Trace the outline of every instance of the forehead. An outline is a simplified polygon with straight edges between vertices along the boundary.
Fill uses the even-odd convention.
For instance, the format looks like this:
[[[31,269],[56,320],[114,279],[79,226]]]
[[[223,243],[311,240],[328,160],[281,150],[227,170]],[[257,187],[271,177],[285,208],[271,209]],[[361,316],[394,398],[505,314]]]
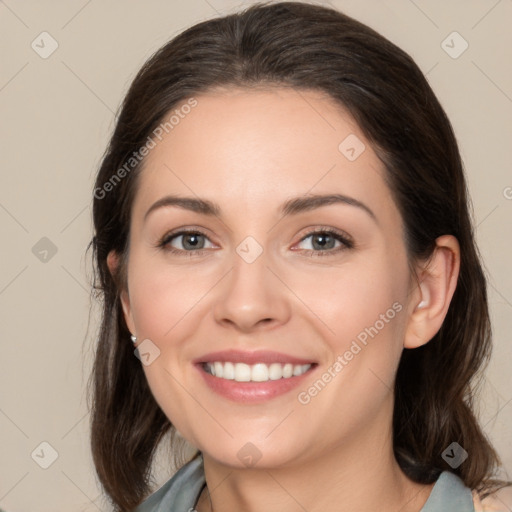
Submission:
[[[146,158],[140,178],[135,207],[144,208],[167,193],[193,195],[210,198],[221,204],[238,206],[272,208],[271,204],[281,204],[286,197],[310,193],[341,193],[373,203],[376,209],[389,203],[391,196],[383,177],[384,168],[355,121],[338,103],[320,92],[273,87],[266,89],[224,89],[212,91],[195,97],[197,104],[179,119],[154,147]]]

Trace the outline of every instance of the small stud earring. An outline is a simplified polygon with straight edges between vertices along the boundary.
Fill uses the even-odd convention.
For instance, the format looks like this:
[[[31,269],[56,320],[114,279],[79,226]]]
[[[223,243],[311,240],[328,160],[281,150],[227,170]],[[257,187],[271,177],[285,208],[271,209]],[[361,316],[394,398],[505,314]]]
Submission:
[[[136,343],[137,339],[136,336],[132,335],[131,334],[131,339],[133,343]]]
[[[421,309],[425,307],[427,305],[427,301],[423,300],[417,305],[417,309]]]

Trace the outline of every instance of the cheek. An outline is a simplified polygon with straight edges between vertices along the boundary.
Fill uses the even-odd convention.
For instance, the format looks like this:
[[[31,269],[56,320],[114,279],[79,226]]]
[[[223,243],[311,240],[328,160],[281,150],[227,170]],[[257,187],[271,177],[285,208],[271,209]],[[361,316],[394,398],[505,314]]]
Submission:
[[[191,387],[190,382],[195,382],[192,375],[191,354],[191,341],[199,323],[198,318],[204,317],[207,313],[205,309],[205,295],[216,281],[206,277],[200,278],[196,272],[177,269],[160,263],[138,262],[134,259],[130,285],[131,303],[137,332],[143,340],[149,339],[157,348],[149,347],[156,356],[149,364],[142,367],[154,398],[174,426],[189,439],[194,439],[187,418],[196,415],[196,402],[190,396],[201,396],[197,390]]]
[[[324,340],[329,356],[322,374],[303,388],[299,402],[304,405],[306,410],[315,410],[319,417],[329,415],[333,424],[326,428],[334,437],[341,432],[340,424],[347,433],[353,429],[357,430],[362,424],[369,424],[378,416],[383,404],[392,400],[393,383],[403,346],[403,336],[406,314],[404,300],[407,292],[405,273],[398,274],[398,269],[391,271],[393,265],[384,263],[341,269],[337,272],[326,273],[325,277],[306,280],[301,284],[302,293],[310,290],[305,301],[326,326]]]
[[[377,258],[351,262],[345,266],[324,268],[319,271],[307,273],[303,272],[294,280],[294,291],[325,326],[333,349],[337,351],[345,351],[352,340],[357,339],[362,341],[376,335],[376,331],[391,342],[395,338],[394,334],[400,331],[405,315],[405,306],[403,302],[407,292],[407,276],[405,264],[388,260],[384,254]]]
[[[338,268],[325,269],[324,273],[304,274],[297,283],[297,292],[326,328],[322,329],[328,356],[325,380],[329,382],[319,399],[315,398],[316,406],[330,408],[332,403],[338,403],[341,416],[351,410],[351,418],[355,421],[374,413],[393,389],[393,381],[403,348],[403,335],[406,322],[406,309],[405,300],[408,288],[408,272],[405,258],[382,253]],[[323,389],[323,384],[319,382],[318,389]],[[310,396],[306,389],[306,402]],[[311,397],[317,392],[313,388]]]
[[[134,319],[138,330],[143,336],[152,340],[156,343],[172,344],[172,340],[176,338],[173,333],[182,328],[183,321],[189,317],[196,315],[202,299],[215,283],[215,277],[200,271],[182,269],[168,266],[155,262],[146,265],[134,263],[134,270],[130,287],[131,302]]]

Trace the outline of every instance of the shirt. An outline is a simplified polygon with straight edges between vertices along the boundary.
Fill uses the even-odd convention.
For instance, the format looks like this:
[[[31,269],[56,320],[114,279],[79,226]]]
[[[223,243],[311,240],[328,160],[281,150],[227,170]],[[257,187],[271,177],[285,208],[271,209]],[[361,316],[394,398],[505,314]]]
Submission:
[[[187,463],[169,480],[159,489],[139,505],[133,512],[193,512],[198,499],[205,484],[205,479],[203,463],[203,457],[199,455]],[[426,502],[420,512],[476,512],[489,509],[483,508],[476,494],[469,489],[458,476],[448,471],[443,471],[438,478]]]

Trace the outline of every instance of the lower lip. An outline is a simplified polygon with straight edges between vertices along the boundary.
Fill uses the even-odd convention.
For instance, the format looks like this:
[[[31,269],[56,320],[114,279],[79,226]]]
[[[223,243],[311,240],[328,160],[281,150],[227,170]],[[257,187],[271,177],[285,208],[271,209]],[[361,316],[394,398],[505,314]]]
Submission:
[[[236,402],[251,403],[260,403],[284,394],[299,386],[315,369],[317,365],[313,365],[303,375],[262,382],[238,382],[234,380],[225,379],[211,375],[203,369],[201,364],[197,364],[196,367],[209,387],[218,394],[228,399]]]

